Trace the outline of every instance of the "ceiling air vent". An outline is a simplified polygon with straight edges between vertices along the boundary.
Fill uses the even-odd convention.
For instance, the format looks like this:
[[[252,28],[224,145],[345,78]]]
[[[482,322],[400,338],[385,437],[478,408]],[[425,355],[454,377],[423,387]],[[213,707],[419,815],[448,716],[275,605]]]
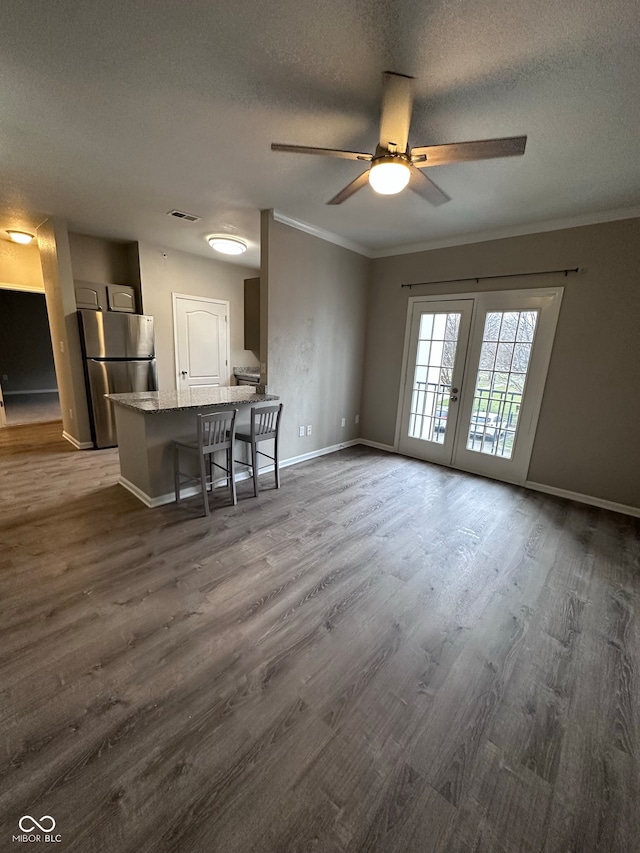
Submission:
[[[190,222],[194,222],[199,221],[201,217],[175,209],[170,211],[166,214],[178,219]]]

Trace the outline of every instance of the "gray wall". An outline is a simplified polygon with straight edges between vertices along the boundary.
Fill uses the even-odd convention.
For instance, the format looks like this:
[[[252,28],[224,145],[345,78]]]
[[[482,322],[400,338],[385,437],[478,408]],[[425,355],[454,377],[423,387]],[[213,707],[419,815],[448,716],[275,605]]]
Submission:
[[[133,287],[136,292],[136,310],[141,313],[141,292],[138,250],[137,243],[116,241],[98,237],[69,233],[69,242],[73,275],[74,281],[108,284],[125,284]]]
[[[23,292],[1,289],[0,294],[0,375],[4,395],[22,391],[56,391],[56,381],[46,304],[44,294]]]
[[[531,481],[632,506],[640,507],[640,455],[637,450],[640,419],[639,377],[640,355],[640,220],[634,219],[378,259],[374,261],[367,329],[367,366],[364,389],[362,436],[373,441],[393,445],[400,384],[408,296],[532,286],[530,279],[435,285],[401,289],[402,283],[572,267],[584,268],[583,274],[545,280],[546,284],[564,284],[565,290],[528,477]]]
[[[79,279],[84,281],[123,284],[130,284],[130,274],[128,250],[130,244],[97,237],[73,233],[69,233],[69,242],[74,279]]]
[[[159,386],[160,390],[170,390],[176,387],[175,368],[172,294],[176,293],[190,296],[199,296],[229,301],[230,305],[229,312],[231,367],[255,364],[257,360],[254,354],[244,350],[244,279],[258,275],[255,269],[184,253],[139,242],[138,249],[144,313],[154,315]]]
[[[359,437],[359,428],[354,417],[360,413],[368,285],[371,261],[355,253],[275,221],[269,212],[263,212],[263,252],[260,283],[267,285],[268,301],[268,392],[280,395],[285,406],[282,439],[282,459],[290,458]],[[311,437],[299,438],[298,427],[310,424],[313,428]],[[341,417],[346,417],[346,427],[341,427]]]

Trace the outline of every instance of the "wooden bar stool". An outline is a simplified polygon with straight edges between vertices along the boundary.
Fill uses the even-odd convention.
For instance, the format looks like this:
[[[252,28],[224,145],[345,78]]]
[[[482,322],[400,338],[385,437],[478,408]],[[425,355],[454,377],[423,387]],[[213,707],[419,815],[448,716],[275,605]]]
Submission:
[[[233,505],[237,504],[233,457],[237,408],[213,413],[197,415],[197,435],[193,438],[179,439],[173,440],[174,464],[174,482],[176,502],[180,503],[181,486],[191,483],[201,483],[205,517],[210,514],[208,495],[207,468],[212,491],[213,489],[213,466],[225,471]],[[199,476],[194,476],[180,470],[180,452],[199,458]],[[218,451],[226,451],[226,467],[214,461],[213,456]]]
[[[250,462],[247,466],[252,469],[254,488],[254,496],[258,497],[258,475],[259,471],[258,456],[262,454],[274,462],[276,490],[280,488],[279,453],[279,430],[283,404],[273,406],[252,407],[250,421],[250,432],[236,432],[236,438],[240,441],[247,443],[250,448]],[[258,443],[274,439],[274,457],[258,449]],[[242,462],[238,464],[248,464]]]

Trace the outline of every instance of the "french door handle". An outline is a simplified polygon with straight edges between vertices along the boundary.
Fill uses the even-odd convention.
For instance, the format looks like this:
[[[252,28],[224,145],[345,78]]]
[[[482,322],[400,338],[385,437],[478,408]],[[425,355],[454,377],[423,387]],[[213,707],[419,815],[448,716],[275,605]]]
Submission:
[[[450,400],[454,402],[457,401],[458,398],[457,395],[455,395],[450,397]]]

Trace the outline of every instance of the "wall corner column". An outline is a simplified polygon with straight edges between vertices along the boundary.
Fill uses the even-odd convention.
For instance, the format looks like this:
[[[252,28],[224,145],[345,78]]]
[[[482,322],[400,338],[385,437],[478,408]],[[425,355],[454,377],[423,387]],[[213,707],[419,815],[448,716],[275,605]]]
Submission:
[[[82,355],[76,309],[75,294],[68,233],[65,220],[50,217],[38,227],[37,234],[51,334],[55,369],[59,393],[64,433],[80,445],[85,446],[92,443]]]
[[[268,380],[268,345],[269,323],[268,315],[269,297],[269,246],[270,230],[274,221],[273,209],[261,210],[260,249],[260,383],[266,387]]]

